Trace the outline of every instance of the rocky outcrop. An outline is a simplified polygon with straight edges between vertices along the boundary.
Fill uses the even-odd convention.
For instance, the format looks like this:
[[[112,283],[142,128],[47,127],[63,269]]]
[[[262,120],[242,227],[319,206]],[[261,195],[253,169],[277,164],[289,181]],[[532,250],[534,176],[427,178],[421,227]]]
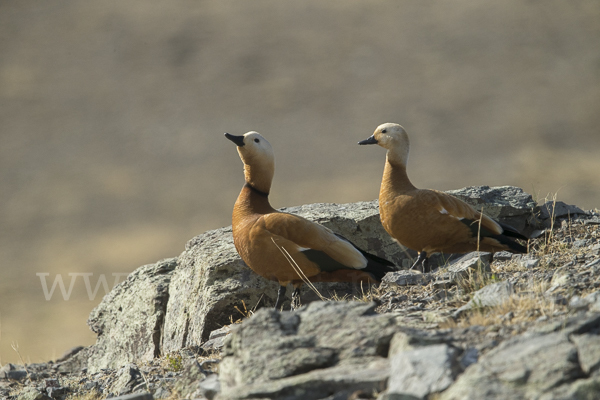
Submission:
[[[68,394],[97,392],[104,396],[147,398],[268,399],[482,399],[600,399],[600,213],[552,202],[561,218],[547,220],[537,206],[519,215],[527,229],[552,228],[529,242],[529,255],[472,253],[457,257],[440,257],[446,264],[432,272],[399,271],[387,275],[380,286],[369,293],[356,292],[352,302],[332,300],[310,303],[310,292],[303,293],[305,306],[291,313],[271,309],[277,287],[252,273],[237,257],[228,228],[208,232],[191,240],[181,256],[142,267],[109,294],[90,316],[89,324],[99,336],[96,345],[77,349],[53,363],[4,366],[0,371],[0,397],[25,398],[65,398]],[[289,210],[325,224],[372,252],[410,266],[408,255],[388,237],[379,224],[376,202],[341,205],[310,205]],[[328,297],[331,290],[352,294],[353,288],[342,285],[320,285],[319,290]],[[512,203],[510,213],[498,213],[515,219],[519,206]],[[483,188],[481,194],[499,192],[495,189]],[[524,205],[531,206],[527,196],[522,196]],[[239,318],[243,323],[229,324]]]
[[[97,371],[103,368],[115,368],[132,362],[149,361],[160,354],[160,345],[167,305],[169,298],[169,285],[172,273],[177,265],[177,259],[173,258],[139,268],[130,275],[127,279],[112,290],[92,312],[88,321],[90,328],[98,335],[96,343],[87,351],[82,352],[77,359],[87,358],[87,366],[90,371]]]
[[[465,362],[464,358],[473,356],[460,331],[426,331],[407,329],[391,314],[378,315],[373,312],[375,305],[367,303],[326,302],[312,304],[294,313],[263,310],[234,330],[227,340],[220,368],[221,393],[218,399],[323,399],[335,394],[335,398],[347,398],[359,390],[370,394],[386,390],[383,399],[424,399],[439,392],[445,400],[564,398],[552,396],[556,393],[600,393],[600,315],[595,313],[583,314],[565,321],[562,326],[536,327],[506,341],[479,358]]]
[[[199,346],[208,340],[210,332],[241,318],[250,310],[274,304],[278,285],[255,274],[242,262],[234,248],[230,227],[207,232],[190,240],[179,257],[139,269],[113,290],[92,313],[89,323],[92,330],[98,334],[98,340],[92,351],[88,366],[91,370],[122,365],[137,360],[145,360],[186,347]],[[406,268],[412,264],[415,253],[400,246],[384,231],[379,220],[377,201],[348,204],[314,204],[282,209],[322,224],[341,234],[362,248]],[[534,203],[531,196],[514,187],[491,188],[483,186],[451,192],[473,204],[485,204],[484,211],[501,220],[519,227],[533,228]],[[317,290],[329,298],[335,293],[339,297],[362,297],[363,288],[345,284],[316,284]],[[301,296],[305,304],[318,297],[305,287]],[[439,256],[431,260],[433,265],[447,262],[448,256]]]
[[[173,273],[164,329],[162,348],[163,352],[173,352],[183,347],[198,346],[207,340],[210,332],[244,316],[238,311],[245,307],[250,310],[260,306],[272,306],[276,299],[278,284],[264,279],[253,272],[240,259],[234,247],[230,227],[208,232],[193,239],[186,246],[186,250],[178,257],[178,266]],[[384,231],[379,221],[377,204],[374,202],[346,205],[324,204],[316,204],[282,210],[299,215],[320,223],[341,234],[362,248],[400,264],[407,257]],[[345,284],[316,284],[317,289],[324,295],[329,297],[335,292],[341,297],[345,295],[360,295],[360,288]],[[302,295],[304,304],[310,300],[312,293],[306,288]]]
[[[349,395],[358,390],[379,391],[384,390],[389,374],[389,364],[386,358],[390,341],[399,328],[392,315],[380,315],[374,312],[375,304],[355,302],[315,302],[296,312],[281,312],[263,309],[247,322],[234,329],[235,333],[228,337],[223,352],[225,357],[220,366],[220,378],[223,389],[222,394],[224,398],[276,398],[297,399],[325,398],[333,393]]]

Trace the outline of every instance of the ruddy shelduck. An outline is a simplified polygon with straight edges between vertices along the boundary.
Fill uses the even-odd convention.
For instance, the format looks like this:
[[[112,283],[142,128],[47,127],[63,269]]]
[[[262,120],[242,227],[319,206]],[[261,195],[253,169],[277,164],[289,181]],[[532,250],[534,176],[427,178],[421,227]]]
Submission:
[[[477,250],[493,252],[504,250],[516,253],[526,253],[527,249],[509,237],[528,240],[513,228],[495,221],[458,198],[436,190],[418,189],[409,180],[406,169],[409,156],[409,138],[403,127],[394,123],[386,123],[379,126],[369,138],[357,143],[361,145],[376,144],[388,150],[379,196],[380,217],[383,226],[388,233],[402,245],[418,252],[418,257],[411,269],[422,263],[422,271],[427,271],[427,254],[435,252],[452,253],[464,253]]]
[[[274,173],[274,154],[270,143],[257,132],[252,131],[240,136],[225,133],[226,138],[236,144],[238,152],[244,164],[245,183],[238,197],[233,210],[232,223],[234,243],[237,251],[246,264],[255,272],[266,279],[278,282],[280,286],[275,308],[279,309],[284,300],[287,285],[291,283],[295,287],[292,304],[296,302],[304,278],[312,282],[377,282],[388,272],[396,269],[394,265],[388,261],[360,250],[349,241],[323,226],[296,215],[277,211],[270,204],[268,198]]]

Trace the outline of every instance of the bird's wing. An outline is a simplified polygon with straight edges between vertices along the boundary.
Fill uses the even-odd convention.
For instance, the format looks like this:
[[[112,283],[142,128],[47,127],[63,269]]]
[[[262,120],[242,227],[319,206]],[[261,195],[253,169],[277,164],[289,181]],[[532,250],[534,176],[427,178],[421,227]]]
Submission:
[[[456,218],[460,220],[467,220],[477,224],[481,223],[481,227],[496,235],[502,234],[503,230],[501,226],[495,221],[486,215],[479,212],[465,202],[455,197],[439,191],[430,191],[435,194],[436,200],[435,205],[438,211],[442,214],[447,214],[448,216]]]
[[[282,213],[278,213],[267,214],[261,217],[258,222],[266,230],[272,234],[280,237],[296,245],[300,251],[310,249],[323,252],[337,262],[348,268],[361,269],[367,267],[367,260],[351,243],[337,236],[329,229],[323,226],[292,214]]]

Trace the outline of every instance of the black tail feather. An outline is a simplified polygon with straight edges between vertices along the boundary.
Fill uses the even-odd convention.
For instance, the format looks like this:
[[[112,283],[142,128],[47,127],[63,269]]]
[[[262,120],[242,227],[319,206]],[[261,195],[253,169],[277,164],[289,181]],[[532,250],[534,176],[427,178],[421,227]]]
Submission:
[[[498,224],[502,227],[503,231],[503,235],[523,240],[528,240],[529,238],[525,236],[518,231],[516,229],[509,225],[498,222]]]
[[[394,264],[388,260],[383,258],[367,252],[357,246],[352,242],[346,238],[336,233],[336,237],[337,236],[353,245],[356,249],[360,251],[367,260],[367,266],[362,270],[373,275],[376,279],[380,280],[384,277],[386,273],[396,271],[400,269]]]
[[[508,238],[507,235],[492,235],[488,236],[490,237],[507,246],[508,246],[511,251],[518,253],[527,253],[527,248],[524,246],[513,240]]]

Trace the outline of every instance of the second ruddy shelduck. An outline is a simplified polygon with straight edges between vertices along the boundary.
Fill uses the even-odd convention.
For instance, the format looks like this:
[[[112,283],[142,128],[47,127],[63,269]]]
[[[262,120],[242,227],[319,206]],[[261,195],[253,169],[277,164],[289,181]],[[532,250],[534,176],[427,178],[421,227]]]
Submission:
[[[233,210],[232,221],[233,236],[236,249],[243,260],[253,271],[267,279],[278,282],[280,286],[275,308],[279,309],[284,300],[287,285],[291,283],[295,288],[293,295],[293,304],[298,299],[299,289],[305,278],[312,282],[377,282],[388,272],[397,269],[391,262],[360,250],[349,241],[323,226],[296,215],[277,211],[270,204],[268,198],[274,173],[274,154],[270,143],[257,132],[252,131],[240,136],[225,133],[226,138],[236,144],[238,152],[244,164],[245,183],[238,197]],[[299,270],[304,276],[300,277]]]
[[[383,226],[388,233],[402,245],[418,252],[418,257],[411,269],[422,263],[423,272],[427,270],[427,254],[435,252],[452,253],[464,253],[477,250],[492,252],[504,250],[516,253],[527,253],[527,248],[517,242],[513,238],[528,240],[513,228],[495,221],[458,198],[437,190],[419,189],[414,186],[409,179],[406,171],[409,154],[409,138],[403,127],[394,123],[386,123],[379,126],[369,138],[359,142],[360,145],[376,144],[388,150],[379,196],[380,217]]]

